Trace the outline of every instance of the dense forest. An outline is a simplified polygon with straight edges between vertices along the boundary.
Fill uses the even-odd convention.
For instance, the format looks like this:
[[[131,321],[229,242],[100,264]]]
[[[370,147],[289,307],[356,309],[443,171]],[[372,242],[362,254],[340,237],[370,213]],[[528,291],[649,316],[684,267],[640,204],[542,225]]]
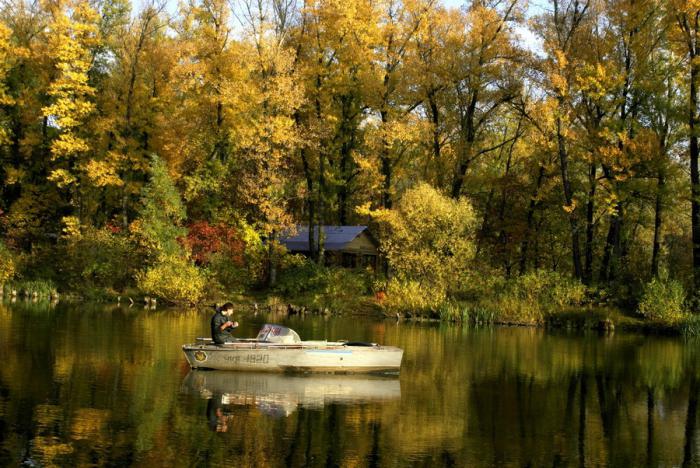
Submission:
[[[138,290],[173,302],[198,302],[206,295],[270,287],[284,296],[314,291],[327,299],[386,290],[387,308],[425,310],[452,318],[487,314],[460,301],[489,300],[503,312],[508,301],[566,304],[614,302],[651,319],[675,320],[699,306],[694,292],[700,291],[700,187],[699,158],[700,4],[697,0],[548,0],[529,6],[522,0],[472,0],[455,9],[434,0],[190,0],[177,6],[157,0],[134,6],[129,0],[1,0],[0,17],[0,282],[44,283],[63,290]],[[368,224],[380,242],[386,267],[371,275],[323,266],[323,238],[312,238],[310,258],[287,255],[275,240],[295,225],[341,225]],[[513,305],[514,313],[537,323],[539,312]]]

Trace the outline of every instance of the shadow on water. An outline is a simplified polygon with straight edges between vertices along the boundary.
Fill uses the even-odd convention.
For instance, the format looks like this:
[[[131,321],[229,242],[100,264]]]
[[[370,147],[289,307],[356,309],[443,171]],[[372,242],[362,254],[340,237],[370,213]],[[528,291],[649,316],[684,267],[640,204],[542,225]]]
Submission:
[[[240,466],[594,466],[698,466],[698,394],[700,390],[699,343],[664,337],[575,335],[552,334],[536,329],[496,328],[472,329],[449,325],[361,321],[350,318],[292,317],[279,320],[307,339],[374,341],[406,349],[400,377],[392,379],[352,376],[299,376],[189,371],[180,347],[208,331],[210,311],[148,310],[80,305],[5,304],[0,308],[0,444],[0,465],[97,465],[212,466],[236,464]],[[239,316],[239,336],[252,336],[269,316]]]

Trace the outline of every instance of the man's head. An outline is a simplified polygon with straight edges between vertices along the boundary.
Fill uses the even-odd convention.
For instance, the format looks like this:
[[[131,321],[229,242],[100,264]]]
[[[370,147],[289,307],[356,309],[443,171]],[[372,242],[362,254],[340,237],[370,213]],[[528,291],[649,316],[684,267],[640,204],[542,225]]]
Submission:
[[[233,304],[229,302],[228,302],[223,305],[220,308],[222,314],[228,316],[232,314],[233,312]]]

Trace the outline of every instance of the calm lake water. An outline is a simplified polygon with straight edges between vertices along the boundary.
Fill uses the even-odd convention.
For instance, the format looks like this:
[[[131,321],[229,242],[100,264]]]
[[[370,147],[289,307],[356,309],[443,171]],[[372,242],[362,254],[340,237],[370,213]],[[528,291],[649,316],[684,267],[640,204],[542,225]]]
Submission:
[[[400,378],[380,378],[349,376],[297,376],[189,371],[180,346],[208,333],[209,312],[64,305],[16,304],[0,306],[0,466],[88,465],[213,466],[533,466],[699,466],[700,454],[697,407],[700,390],[700,344],[679,339],[618,334],[610,336],[561,334],[526,328],[471,328],[442,324],[399,323],[358,318],[286,318],[238,313],[239,336],[253,336],[265,321],[287,324],[305,339],[340,339],[374,341],[406,349]]]

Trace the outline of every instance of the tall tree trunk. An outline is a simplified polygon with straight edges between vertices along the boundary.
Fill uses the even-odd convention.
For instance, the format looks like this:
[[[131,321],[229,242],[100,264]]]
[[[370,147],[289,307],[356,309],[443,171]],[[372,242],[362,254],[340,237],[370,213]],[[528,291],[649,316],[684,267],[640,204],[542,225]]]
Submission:
[[[306,202],[307,210],[309,256],[314,261],[318,261],[315,239],[315,204],[314,200],[315,196],[314,180],[309,161],[308,149],[303,146],[299,149],[307,190]],[[296,126],[303,135],[303,128],[301,122],[301,115],[297,111],[294,116]]]
[[[521,250],[519,270],[521,275],[525,273],[527,264],[527,256],[529,248],[530,235],[532,230],[535,210],[538,205],[537,198],[544,179],[545,169],[543,165],[540,165],[538,175],[534,192],[530,199],[526,217],[526,229],[521,246]]]
[[[572,242],[572,256],[575,278],[582,279],[582,271],[580,250],[578,221],[573,203],[573,192],[569,178],[568,163],[568,156],[565,139],[561,126],[562,126],[561,117],[557,117],[556,125],[557,129],[558,150],[564,195],[566,204],[571,210],[568,214],[571,232]],[[563,107],[561,103],[559,107]]]
[[[434,162],[436,170],[436,183],[438,187],[442,189],[444,185],[444,176],[441,166],[440,168],[441,160],[440,126],[440,116],[435,94],[435,90],[431,89],[427,94],[431,121],[433,126],[432,131],[432,149]]]
[[[464,115],[460,119],[461,149],[459,153],[459,163],[453,179],[451,195],[455,200],[460,197],[465,176],[470,163],[473,156],[472,153],[475,141],[475,117],[476,107],[478,100],[478,91],[474,90],[471,95],[470,100]]]
[[[651,268],[651,273],[654,277],[658,276],[659,268],[659,262],[661,235],[661,228],[663,220],[663,199],[665,187],[665,175],[663,169],[659,169],[657,177],[657,188],[655,204],[654,230]]]
[[[318,261],[317,251],[315,237],[316,219],[314,197],[314,180],[309,165],[307,152],[306,148],[301,148],[301,157],[307,186],[308,228],[308,234],[309,252],[310,258],[314,261]]]
[[[621,235],[623,220],[623,210],[621,202],[617,201],[615,205],[615,212],[610,216],[609,227],[599,275],[599,279],[601,283],[606,283],[615,279],[617,270],[616,263],[619,256],[621,245]],[[615,182],[610,169],[604,165],[603,170],[607,179],[614,185]]]
[[[324,222],[324,200],[323,200],[325,192],[325,159],[322,151],[319,155],[319,181],[317,205],[318,209],[317,211],[318,215],[318,264],[323,266],[325,258],[325,233],[323,228]]]
[[[585,284],[590,285],[592,278],[593,250],[593,243],[595,227],[594,224],[595,200],[597,169],[596,163],[594,162],[590,164],[589,171],[589,188],[586,215],[586,232],[585,255],[585,263],[583,279]]]
[[[392,174],[393,166],[390,157],[390,150],[388,142],[384,137],[382,137],[380,154],[381,166],[381,171],[383,179],[381,198],[381,207],[388,209],[392,208],[391,188],[392,182]],[[385,127],[388,123],[388,115],[386,111],[382,111],[381,114],[382,122]]]
[[[342,96],[342,120],[340,128],[340,136],[341,142],[339,168],[341,182],[338,191],[338,217],[340,226],[348,224],[348,200],[351,192],[350,185],[354,177],[352,153],[356,143],[356,115],[353,111],[352,106],[354,97],[350,94]]]
[[[323,266],[325,254],[325,237],[323,228],[325,216],[324,209],[324,198],[326,193],[325,180],[325,152],[323,148],[323,144],[320,144],[318,152],[319,162],[318,185],[317,193],[318,193],[317,201],[318,235],[318,263]],[[321,89],[321,76],[317,74],[316,79],[316,93],[315,102],[316,118],[318,122],[322,122],[322,113],[320,97]]]
[[[697,54],[691,54],[690,97],[689,121],[690,145],[691,212],[692,216],[692,241],[693,245],[692,249],[694,284],[694,290],[696,298],[695,310],[700,312],[700,268],[700,169],[698,165],[700,153],[697,131],[698,119],[698,98],[697,81],[700,74],[700,66],[697,61]]]
[[[481,228],[477,237],[476,256],[478,257],[480,253],[483,246],[484,239],[488,234],[490,230],[490,217],[491,207],[493,200],[494,193],[494,189],[492,186],[488,195],[487,200],[484,211]]]
[[[507,197],[507,190],[506,190],[512,162],[513,150],[516,140],[513,140],[509,147],[504,174],[504,182],[501,188],[501,199],[499,207],[499,216],[498,221],[500,233],[499,234],[499,245],[503,258],[503,264],[507,278],[510,277],[512,266],[510,259],[510,254],[507,249],[508,245],[508,234],[505,228],[505,216]],[[519,134],[521,122],[519,122],[516,131],[516,135]],[[504,135],[504,141],[507,136],[507,126]],[[504,146],[500,148],[503,150]]]
[[[275,250],[275,245],[277,242],[277,234],[274,230],[270,236],[268,244],[268,286],[272,287],[276,284],[277,274],[277,258]]]

